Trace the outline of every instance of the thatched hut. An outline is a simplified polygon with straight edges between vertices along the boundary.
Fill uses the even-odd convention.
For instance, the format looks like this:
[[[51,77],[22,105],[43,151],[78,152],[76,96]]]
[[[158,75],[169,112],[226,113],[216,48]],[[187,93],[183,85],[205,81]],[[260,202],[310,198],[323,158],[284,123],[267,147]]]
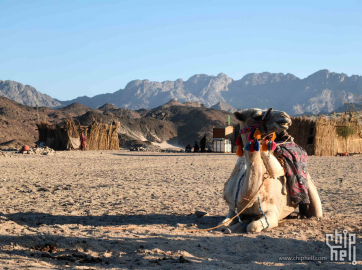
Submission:
[[[347,152],[347,147],[345,139],[337,135],[337,129],[340,127],[350,127],[354,130],[354,134],[348,137],[348,153],[362,153],[361,127],[357,119],[345,115],[336,119],[329,119],[322,117],[315,119],[309,119],[306,117],[298,117],[292,119],[292,124],[288,131],[291,136],[294,137],[294,141],[307,151],[308,155],[325,156],[334,156],[338,154]]]
[[[85,150],[119,150],[118,128],[120,127],[120,123],[115,121],[109,124],[105,124],[94,119],[90,125],[86,126],[76,125],[72,119],[66,119],[62,124],[50,125],[45,122],[37,124],[39,135],[39,142],[44,144],[49,147],[56,150],[65,150],[80,149],[80,136],[82,132],[86,138]]]

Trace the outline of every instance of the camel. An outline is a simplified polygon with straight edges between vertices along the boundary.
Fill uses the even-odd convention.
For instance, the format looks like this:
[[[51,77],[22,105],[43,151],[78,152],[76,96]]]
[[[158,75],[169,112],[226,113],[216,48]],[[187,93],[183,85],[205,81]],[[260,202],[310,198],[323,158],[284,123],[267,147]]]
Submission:
[[[267,229],[271,229],[278,226],[278,222],[292,213],[298,205],[293,203],[285,182],[284,170],[275,156],[270,152],[257,151],[253,152],[244,151],[244,156],[238,158],[234,169],[224,188],[224,198],[229,206],[229,213],[221,224],[224,224],[219,229],[225,233],[246,232],[256,233]],[[291,119],[285,112],[272,110],[268,112],[268,117],[264,119],[263,124],[259,129],[263,138],[274,132],[279,132],[288,129],[291,124]],[[308,216],[314,216],[319,217],[323,216],[321,202],[315,184],[308,173],[307,180],[307,188],[310,201]],[[257,109],[249,109],[242,112],[234,112],[236,117],[240,122],[241,130],[259,122],[268,111]],[[231,219],[236,216],[235,209],[235,203],[238,214],[250,201],[250,205],[241,213],[240,218]],[[248,133],[241,135],[244,147],[247,143],[247,139]]]

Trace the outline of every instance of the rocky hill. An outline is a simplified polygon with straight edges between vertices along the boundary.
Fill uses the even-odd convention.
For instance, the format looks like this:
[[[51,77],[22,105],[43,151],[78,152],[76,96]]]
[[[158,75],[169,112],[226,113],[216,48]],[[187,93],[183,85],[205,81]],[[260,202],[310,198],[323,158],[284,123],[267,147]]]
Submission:
[[[208,143],[211,143],[212,137],[212,130],[213,126],[225,125],[230,114],[233,125],[237,123],[234,115],[227,112],[201,106],[189,106],[185,103],[182,103],[172,100],[152,110],[142,110],[138,112],[125,109],[118,109],[104,110],[102,114],[98,111],[90,111],[76,118],[81,124],[87,125],[91,123],[93,118],[106,123],[114,119],[120,122],[121,126],[119,132],[120,142],[121,146],[128,146],[136,144],[145,144],[167,142],[174,145],[178,145],[183,147],[188,143],[193,144],[194,141],[199,141],[203,135],[207,134]]]
[[[73,103],[65,107],[59,109],[58,111],[64,112],[69,114],[78,115],[82,115],[90,111],[95,111],[95,110],[84,105],[79,103]]]
[[[107,103],[102,106],[98,108],[98,109],[102,111],[109,110],[114,110],[118,109],[114,104],[110,103]]]
[[[45,107],[39,107],[39,108],[23,105],[4,97],[0,97],[0,148],[19,147],[24,144],[33,145],[36,140],[37,142],[38,134],[36,127],[37,120],[43,121],[47,121],[52,124],[60,122],[68,117],[73,117],[79,114],[73,111],[73,107],[56,110]],[[83,109],[86,106],[81,105]],[[88,108],[89,111],[94,109]]]
[[[0,81],[0,96],[8,98],[22,104],[30,106],[35,106],[37,105],[41,107],[50,107],[50,108],[54,107],[61,106],[61,103],[49,96],[41,93],[31,86],[22,84],[17,82],[8,80],[4,81]]]
[[[216,104],[212,106],[211,107],[211,108],[219,110],[221,110],[229,112],[234,112],[238,110],[236,109],[230,105],[225,102],[221,101]]]
[[[362,112],[362,105],[357,103],[344,103],[346,104],[342,104],[344,105],[340,107],[335,110],[334,112],[339,113],[341,113],[349,111],[353,112],[355,111]]]
[[[106,104],[98,109],[93,109],[78,103],[72,104],[60,109],[53,109],[42,107],[37,110],[37,108],[23,105],[3,97],[0,97],[0,148],[19,147],[24,144],[33,145],[38,139],[38,134],[36,128],[36,124],[38,120],[42,121],[46,120],[50,123],[59,123],[70,117],[84,125],[88,125],[92,123],[93,119],[107,123],[116,120],[120,122],[121,126],[119,132],[120,146],[129,146],[137,144],[148,144],[166,142],[175,145],[179,145],[184,147],[187,143],[193,144],[194,141],[199,141],[204,134],[207,134],[208,141],[211,142],[213,126],[225,125],[228,113],[224,111],[208,108],[204,106],[196,106],[192,102],[190,106],[174,101],[169,102],[152,110],[141,110],[137,112],[123,108],[119,109],[113,106]],[[232,123],[237,123],[234,117],[231,113]]]

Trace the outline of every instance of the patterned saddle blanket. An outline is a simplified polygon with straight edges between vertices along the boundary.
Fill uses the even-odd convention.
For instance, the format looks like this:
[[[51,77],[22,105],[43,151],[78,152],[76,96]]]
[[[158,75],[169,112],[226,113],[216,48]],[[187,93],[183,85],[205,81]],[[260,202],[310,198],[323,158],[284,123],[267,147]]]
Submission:
[[[275,151],[278,157],[281,158],[284,164],[284,168],[286,172],[286,176],[292,201],[297,204],[309,204],[310,202],[308,194],[307,170],[308,156],[306,152],[303,148],[298,145],[294,143],[289,143],[285,144],[278,145]]]

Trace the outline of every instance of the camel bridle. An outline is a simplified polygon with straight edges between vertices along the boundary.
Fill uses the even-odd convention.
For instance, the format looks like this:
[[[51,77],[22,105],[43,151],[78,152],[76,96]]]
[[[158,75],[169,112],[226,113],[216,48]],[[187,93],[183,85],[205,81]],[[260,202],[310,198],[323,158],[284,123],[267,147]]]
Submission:
[[[273,109],[271,108],[269,108],[262,118],[262,120],[257,123],[250,126],[246,128],[242,129],[240,129],[239,134],[243,134],[249,132],[253,131],[251,130],[256,130],[258,128],[262,127],[265,123],[267,118],[269,117],[270,113]]]

